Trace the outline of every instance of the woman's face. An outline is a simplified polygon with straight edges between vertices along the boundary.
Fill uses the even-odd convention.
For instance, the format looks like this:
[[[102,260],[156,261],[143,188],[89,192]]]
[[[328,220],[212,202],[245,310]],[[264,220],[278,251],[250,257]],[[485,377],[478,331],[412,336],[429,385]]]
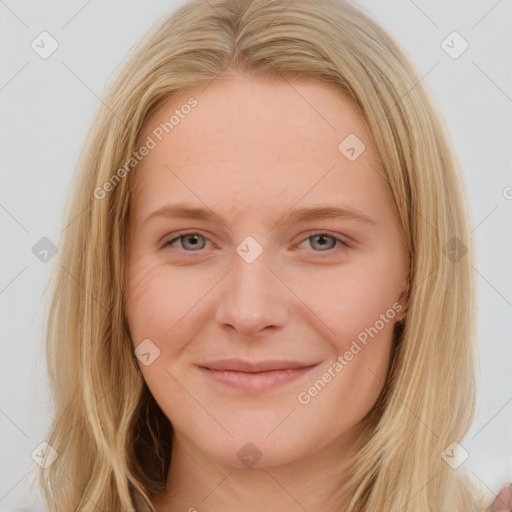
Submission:
[[[406,311],[401,295],[406,286],[408,259],[396,214],[361,115],[347,95],[335,87],[311,81],[262,80],[239,76],[190,90],[155,111],[146,122],[140,141],[149,149],[135,172],[136,186],[131,204],[126,266],[127,316],[140,370],[152,394],[174,427],[176,440],[210,459],[237,466],[283,464],[313,455],[321,449],[348,450],[358,433],[361,421],[373,406],[382,388],[390,360],[393,327]]]

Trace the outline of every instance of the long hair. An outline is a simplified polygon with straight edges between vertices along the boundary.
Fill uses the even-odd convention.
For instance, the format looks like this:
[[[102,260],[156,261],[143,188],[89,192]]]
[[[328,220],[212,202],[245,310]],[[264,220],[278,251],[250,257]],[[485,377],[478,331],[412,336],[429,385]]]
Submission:
[[[243,73],[255,77],[271,76],[289,80],[312,79],[335,85],[349,94],[361,112],[379,158],[380,170],[392,195],[410,257],[406,317],[395,333],[392,362],[382,393],[365,420],[350,478],[340,490],[352,498],[346,512],[378,511],[425,512],[482,510],[483,504],[467,474],[447,463],[455,443],[461,443],[474,420],[476,396],[475,359],[476,354],[474,252],[467,194],[449,136],[420,75],[391,37],[359,8],[343,0],[191,0],[147,33],[111,84],[94,119],[81,154],[67,202],[57,264],[54,269],[46,335],[48,371],[55,409],[47,440],[59,456],[45,469],[41,469],[40,480],[51,512],[72,512],[152,510],[151,498],[164,490],[170,462],[172,426],[147,389],[135,359],[124,307],[125,234],[136,167],[133,156],[140,144],[141,129],[151,112],[187,88]]]

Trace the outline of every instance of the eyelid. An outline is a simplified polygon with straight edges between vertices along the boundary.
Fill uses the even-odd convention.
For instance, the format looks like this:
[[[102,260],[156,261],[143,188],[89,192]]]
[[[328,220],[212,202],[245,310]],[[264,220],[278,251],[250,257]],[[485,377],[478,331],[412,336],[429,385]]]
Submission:
[[[161,245],[161,248],[165,248],[169,246],[173,243],[177,241],[181,238],[187,236],[197,235],[202,237],[206,240],[210,242],[215,246],[217,245],[211,242],[207,236],[203,234],[198,231],[186,231],[185,231],[173,233],[169,239],[164,241]],[[182,251],[185,252],[200,252],[198,251]]]
[[[334,233],[331,232],[327,230],[318,230],[316,231],[310,232],[300,243],[312,237],[320,235],[326,235],[333,238],[338,241],[343,245],[347,247],[351,247],[348,237],[345,237],[341,235]],[[315,251],[318,252],[322,252],[320,251]]]
[[[342,235],[332,233],[326,230],[317,230],[308,233],[300,242],[294,245],[295,248],[312,237],[320,235],[326,235],[336,240],[342,247],[347,249],[352,247],[352,244],[348,241],[347,237],[343,237]],[[164,249],[180,239],[182,237],[196,235],[203,237],[206,240],[213,244],[214,248],[218,246],[209,240],[209,238],[198,231],[183,231],[174,233],[170,239],[163,242],[160,248]],[[313,251],[311,252],[320,253],[331,254],[340,248],[335,248],[323,251]],[[182,252],[192,253],[197,252],[201,252],[201,250],[195,251],[187,251],[183,250]]]

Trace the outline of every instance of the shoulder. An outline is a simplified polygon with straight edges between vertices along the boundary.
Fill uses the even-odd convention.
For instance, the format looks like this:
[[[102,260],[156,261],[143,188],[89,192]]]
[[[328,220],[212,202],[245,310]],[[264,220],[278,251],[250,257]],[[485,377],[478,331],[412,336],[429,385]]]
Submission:
[[[512,511],[512,482],[507,482],[502,485],[497,494],[495,498],[492,500],[487,509],[487,511],[491,512]]]

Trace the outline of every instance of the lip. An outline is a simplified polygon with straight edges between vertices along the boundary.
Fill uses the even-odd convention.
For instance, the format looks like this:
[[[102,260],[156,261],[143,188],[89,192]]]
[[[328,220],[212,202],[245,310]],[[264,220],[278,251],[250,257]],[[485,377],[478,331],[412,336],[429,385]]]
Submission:
[[[224,360],[207,363],[197,366],[200,370],[207,378],[227,386],[241,390],[262,392],[278,388],[303,376],[316,366],[318,363],[313,364],[295,361],[275,360],[270,360],[255,362],[245,361],[237,359],[226,359]]]

